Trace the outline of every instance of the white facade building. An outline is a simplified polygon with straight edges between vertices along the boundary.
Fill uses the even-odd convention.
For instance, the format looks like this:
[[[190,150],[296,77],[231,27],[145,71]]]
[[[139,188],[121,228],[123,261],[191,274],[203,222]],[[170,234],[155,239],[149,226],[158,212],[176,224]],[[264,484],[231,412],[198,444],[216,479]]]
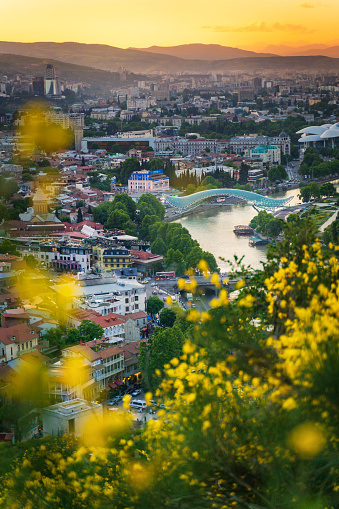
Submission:
[[[183,156],[191,155],[195,155],[207,149],[213,153],[219,153],[229,148],[229,140],[206,139],[202,138],[194,139],[166,137],[162,138],[156,138],[154,144],[155,153],[169,151],[175,153],[181,152]]]

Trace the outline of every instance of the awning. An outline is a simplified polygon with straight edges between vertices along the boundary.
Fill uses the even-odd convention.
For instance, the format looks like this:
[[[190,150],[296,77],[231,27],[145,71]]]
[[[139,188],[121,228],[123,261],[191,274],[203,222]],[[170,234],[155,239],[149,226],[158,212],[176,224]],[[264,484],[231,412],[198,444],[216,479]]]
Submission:
[[[147,329],[147,327],[144,327],[140,330],[142,331],[146,331]]]
[[[119,380],[115,380],[114,383],[119,386],[124,385],[124,382],[123,382]]]

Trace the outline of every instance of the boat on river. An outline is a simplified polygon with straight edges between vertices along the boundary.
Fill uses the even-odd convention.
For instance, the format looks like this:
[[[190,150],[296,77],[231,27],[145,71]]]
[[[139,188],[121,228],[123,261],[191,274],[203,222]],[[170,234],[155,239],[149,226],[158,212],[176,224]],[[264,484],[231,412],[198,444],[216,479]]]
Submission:
[[[250,226],[246,225],[236,225],[238,226],[234,226],[233,232],[238,236],[248,235],[252,235],[254,231]]]
[[[253,237],[249,239],[249,246],[253,247],[265,245],[269,243],[269,240],[260,238],[261,237]]]

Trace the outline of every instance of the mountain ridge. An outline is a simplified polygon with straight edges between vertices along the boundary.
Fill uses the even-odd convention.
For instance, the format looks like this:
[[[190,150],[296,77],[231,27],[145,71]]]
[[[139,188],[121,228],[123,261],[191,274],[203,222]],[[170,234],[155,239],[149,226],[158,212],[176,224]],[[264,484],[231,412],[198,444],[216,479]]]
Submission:
[[[233,47],[225,46],[217,44],[212,44],[190,43],[192,44],[187,44],[171,46],[160,46],[154,45],[147,48],[138,48],[132,47],[127,49],[142,51],[152,53],[168,55],[189,60],[205,60],[209,61],[220,60],[226,60],[235,58],[250,57],[257,58],[255,57],[277,56],[272,53],[251,51]]]
[[[297,71],[302,70],[317,69],[322,70],[339,69],[339,59],[322,56],[276,56],[236,58],[225,60],[187,60],[167,55],[145,52],[137,50],[125,50],[109,46],[97,45],[85,45],[81,43],[21,43],[16,46],[11,45],[12,53],[4,53],[9,44],[0,42],[0,57],[2,55],[0,62],[0,72],[6,74],[6,68],[16,68],[16,72],[20,73],[19,61],[28,71],[32,77],[42,73],[42,66],[49,62],[54,61],[57,68],[57,74],[61,77],[64,64],[82,67],[81,72],[82,80],[86,81],[88,74],[98,87],[99,85],[97,78],[100,72],[105,72],[102,78],[105,83],[110,83],[119,66],[126,68],[131,72],[144,76],[160,72],[175,73],[200,73],[238,71],[258,71],[288,69]],[[65,69],[66,73],[76,74],[74,67]],[[29,56],[13,52],[18,51],[30,52]],[[32,64],[32,58],[38,59],[39,63]],[[115,82],[121,80],[116,73]],[[71,78],[81,82],[80,77]],[[34,47],[39,56],[34,56]],[[98,71],[95,77],[94,71]],[[31,44],[35,46],[26,46]]]

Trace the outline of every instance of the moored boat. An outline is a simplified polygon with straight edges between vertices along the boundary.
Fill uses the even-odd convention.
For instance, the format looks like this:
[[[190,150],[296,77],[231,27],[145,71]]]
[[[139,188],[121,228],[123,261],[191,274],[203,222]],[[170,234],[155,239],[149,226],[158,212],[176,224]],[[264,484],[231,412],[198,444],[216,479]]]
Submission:
[[[238,226],[234,226],[233,232],[237,235],[239,236],[244,235],[252,235],[254,231],[250,226],[246,225],[236,225]]]

